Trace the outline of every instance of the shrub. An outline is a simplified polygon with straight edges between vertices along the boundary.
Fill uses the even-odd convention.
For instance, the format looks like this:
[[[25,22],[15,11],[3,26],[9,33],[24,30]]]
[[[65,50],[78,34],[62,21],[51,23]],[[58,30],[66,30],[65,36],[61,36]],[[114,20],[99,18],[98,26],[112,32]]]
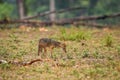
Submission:
[[[11,65],[7,63],[2,63],[1,65],[0,63],[0,68],[4,70],[10,69],[11,67]]]
[[[79,31],[73,30],[72,29],[71,33],[66,33],[68,32],[64,29],[62,29],[60,30],[61,34],[60,39],[65,40],[75,41],[88,40],[86,39],[90,38],[90,33],[82,31],[77,30]]]
[[[104,41],[104,45],[108,47],[111,47],[113,43],[113,36],[109,34],[110,35],[105,36]]]
[[[8,58],[9,55],[7,50],[6,47],[2,46],[0,46],[0,56],[3,58]]]
[[[117,51],[120,56],[120,45],[118,46],[117,47]]]
[[[89,50],[84,50],[82,54],[82,58],[84,58],[89,57]]]
[[[10,41],[13,42],[17,43],[21,41],[19,40],[17,35],[13,34],[10,34],[9,37],[10,37]]]

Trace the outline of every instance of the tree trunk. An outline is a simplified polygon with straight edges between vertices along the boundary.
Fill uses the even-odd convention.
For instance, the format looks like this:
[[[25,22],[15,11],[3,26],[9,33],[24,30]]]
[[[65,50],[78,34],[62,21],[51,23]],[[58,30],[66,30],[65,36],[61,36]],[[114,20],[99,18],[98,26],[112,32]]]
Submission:
[[[55,11],[55,0],[50,0],[50,11]],[[51,21],[55,21],[56,14],[55,13],[51,13],[53,14],[50,14],[50,19]]]
[[[93,14],[93,11],[95,10],[93,10],[96,5],[98,1],[99,0],[90,0],[89,9],[89,15]]]
[[[18,12],[20,20],[21,19],[23,19],[25,15],[25,9],[24,4],[24,0],[17,0]]]

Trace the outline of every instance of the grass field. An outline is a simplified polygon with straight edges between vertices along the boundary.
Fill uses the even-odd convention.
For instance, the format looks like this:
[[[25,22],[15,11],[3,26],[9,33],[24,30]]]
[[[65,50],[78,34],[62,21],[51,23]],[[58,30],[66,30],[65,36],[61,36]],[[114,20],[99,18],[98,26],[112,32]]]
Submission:
[[[46,37],[51,38],[58,41],[66,43],[67,47],[67,52],[66,54],[59,48],[54,49],[53,53],[53,57],[50,56],[50,51],[48,51],[46,56],[42,56],[44,60],[45,59],[48,58],[51,60],[49,61],[32,63],[34,64],[27,66],[22,66],[10,64],[0,64],[0,80],[120,80],[120,28],[111,28],[113,29],[105,28],[100,29],[96,28],[92,28],[82,27],[77,28],[73,27],[67,28],[69,27],[63,28],[65,27],[58,27],[52,26],[54,27],[48,27],[44,28],[47,30],[43,31],[39,28],[20,28],[6,29],[0,30],[0,58],[1,60],[14,61],[22,61],[26,62],[30,61],[34,59],[38,59],[41,57],[37,55],[38,45],[38,40],[41,38]],[[56,63],[60,64],[57,66],[53,65]]]

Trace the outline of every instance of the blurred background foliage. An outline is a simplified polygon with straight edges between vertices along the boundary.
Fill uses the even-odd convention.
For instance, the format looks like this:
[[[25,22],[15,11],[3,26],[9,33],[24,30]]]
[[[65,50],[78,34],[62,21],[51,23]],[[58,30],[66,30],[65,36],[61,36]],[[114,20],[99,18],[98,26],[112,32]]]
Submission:
[[[65,18],[71,18],[81,16],[82,16],[99,15],[115,13],[120,12],[120,0],[55,0],[55,9],[58,10],[67,8],[76,7],[80,6],[86,8],[84,9],[78,10],[74,10],[70,12],[65,12],[60,14],[56,14],[56,18],[58,19]],[[51,0],[23,0],[24,4],[25,14],[25,16],[29,16],[36,15],[36,14],[45,12],[50,10],[50,5],[49,5]],[[0,0],[0,19],[1,19],[6,16],[10,17],[12,19],[18,19],[19,17],[18,7],[17,0]],[[116,18],[118,19],[112,19],[112,20],[110,19],[102,22],[104,22],[115,23],[115,22],[119,23],[120,18]],[[40,18],[42,17],[38,18],[39,19],[46,19],[47,21],[48,17],[47,18],[45,17]],[[99,21],[101,22],[103,21]]]

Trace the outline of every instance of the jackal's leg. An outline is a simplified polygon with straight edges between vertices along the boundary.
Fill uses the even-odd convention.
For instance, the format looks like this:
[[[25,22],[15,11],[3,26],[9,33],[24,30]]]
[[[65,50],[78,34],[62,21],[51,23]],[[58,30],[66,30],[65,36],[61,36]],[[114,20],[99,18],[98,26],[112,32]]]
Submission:
[[[48,49],[44,48],[44,56],[47,56],[47,50]]]
[[[67,53],[66,48],[62,48],[64,54],[61,54],[61,57],[65,57],[65,55],[66,51]]]
[[[49,56],[53,57],[52,52],[53,54],[52,50],[53,52],[54,47],[51,47],[50,49],[50,53],[51,55]]]
[[[44,53],[45,55],[47,51],[45,47],[44,49]]]
[[[38,48],[38,57],[40,53],[41,54],[42,53],[42,49],[39,45]]]
[[[66,50],[66,48],[63,48],[64,53],[68,52]]]

